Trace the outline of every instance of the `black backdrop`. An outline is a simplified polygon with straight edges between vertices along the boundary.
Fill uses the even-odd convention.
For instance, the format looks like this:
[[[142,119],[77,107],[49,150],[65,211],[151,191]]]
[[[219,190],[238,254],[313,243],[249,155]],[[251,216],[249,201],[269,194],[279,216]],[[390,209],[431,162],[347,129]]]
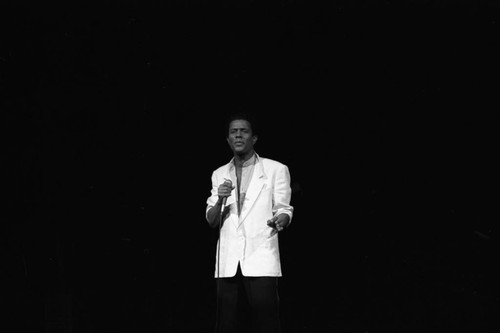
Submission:
[[[492,1],[334,1],[323,4],[301,1],[271,3],[248,1],[237,7],[234,3],[127,1],[26,3],[7,0],[0,8],[1,34],[1,105],[3,189],[7,196],[2,214],[2,273],[8,332],[211,332],[215,310],[213,275],[216,234],[203,219],[212,170],[231,159],[223,128],[224,113],[244,106],[258,115],[262,130],[256,149],[260,155],[279,160],[290,166],[295,214],[292,226],[280,235],[284,276],[280,282],[284,332],[491,332],[498,327],[498,285],[493,185],[496,128],[493,115],[498,109],[498,6]]]

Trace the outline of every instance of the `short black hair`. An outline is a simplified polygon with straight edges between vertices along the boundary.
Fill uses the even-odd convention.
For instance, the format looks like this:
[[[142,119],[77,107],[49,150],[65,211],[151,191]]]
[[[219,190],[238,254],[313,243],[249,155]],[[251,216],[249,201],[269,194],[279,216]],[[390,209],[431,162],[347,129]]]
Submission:
[[[254,113],[250,112],[246,110],[240,110],[242,109],[235,111],[227,115],[225,124],[226,132],[227,134],[229,131],[229,127],[232,121],[239,120],[246,120],[250,125],[252,131],[252,135],[254,136],[258,136],[259,130],[259,128],[257,118]]]

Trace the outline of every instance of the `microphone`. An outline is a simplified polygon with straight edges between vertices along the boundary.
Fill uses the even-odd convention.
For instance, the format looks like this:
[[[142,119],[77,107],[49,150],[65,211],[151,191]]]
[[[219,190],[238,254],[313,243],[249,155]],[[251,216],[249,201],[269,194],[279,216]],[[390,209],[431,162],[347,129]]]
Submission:
[[[223,214],[227,199],[227,197],[225,197],[222,199],[221,214],[221,215]],[[232,187],[232,181],[229,179],[225,179],[224,185],[225,184],[226,184],[231,187]]]

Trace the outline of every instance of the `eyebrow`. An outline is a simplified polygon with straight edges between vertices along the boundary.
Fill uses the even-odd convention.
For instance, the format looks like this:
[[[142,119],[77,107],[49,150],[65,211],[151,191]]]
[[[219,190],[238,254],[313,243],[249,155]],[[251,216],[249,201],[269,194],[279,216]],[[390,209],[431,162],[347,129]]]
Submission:
[[[228,129],[231,131],[240,130],[250,130],[250,128],[246,127],[236,127]]]

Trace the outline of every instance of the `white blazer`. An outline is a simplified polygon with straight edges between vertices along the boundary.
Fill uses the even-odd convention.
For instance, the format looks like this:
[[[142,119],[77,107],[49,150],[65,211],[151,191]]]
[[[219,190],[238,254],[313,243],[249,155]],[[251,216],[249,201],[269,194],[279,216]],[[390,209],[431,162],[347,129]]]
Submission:
[[[267,221],[276,215],[283,213],[288,214],[291,222],[293,212],[293,208],[290,204],[291,197],[290,174],[287,166],[279,162],[266,158],[262,158],[257,155],[257,160],[250,183],[248,187],[241,213],[238,217],[235,189],[225,203],[229,208],[229,213],[225,216],[217,246],[220,246],[220,258],[216,247],[215,277],[230,277],[235,276],[239,262],[244,276],[282,276],[278,239],[278,233],[271,235],[272,228],[267,225]],[[218,187],[227,179],[231,179],[234,185],[237,180],[230,174],[231,160],[228,164],[221,166],[213,172],[211,177],[212,185],[211,195],[207,200],[206,212],[214,206],[218,199]],[[220,275],[218,275],[218,265],[220,269]]]

